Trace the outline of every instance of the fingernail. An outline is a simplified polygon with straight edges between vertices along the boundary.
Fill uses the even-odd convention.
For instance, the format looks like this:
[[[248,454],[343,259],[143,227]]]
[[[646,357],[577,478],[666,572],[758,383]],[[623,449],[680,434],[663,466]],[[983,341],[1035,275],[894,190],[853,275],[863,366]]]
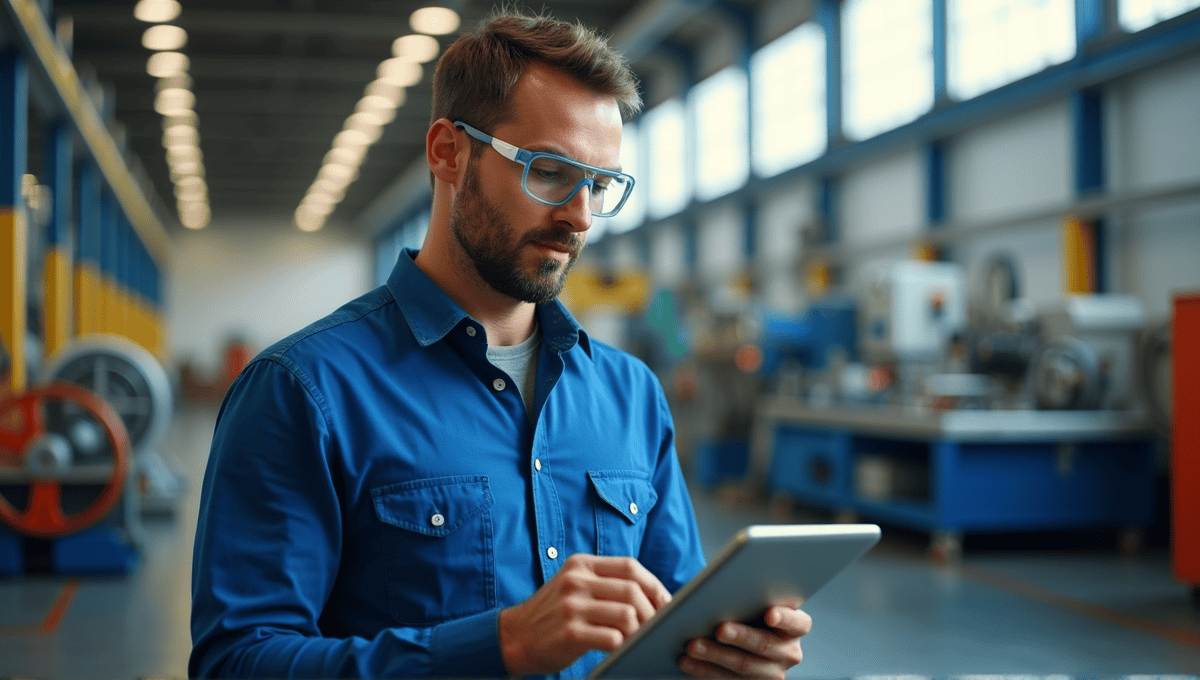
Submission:
[[[694,647],[694,651],[698,654],[705,654],[707,650],[705,643],[697,640]]]

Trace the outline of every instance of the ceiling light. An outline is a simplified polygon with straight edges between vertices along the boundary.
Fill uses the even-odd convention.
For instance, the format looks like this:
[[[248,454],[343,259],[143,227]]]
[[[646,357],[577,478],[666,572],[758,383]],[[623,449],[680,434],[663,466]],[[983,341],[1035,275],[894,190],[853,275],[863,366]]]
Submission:
[[[183,125],[189,126],[194,128],[198,127],[198,117],[192,109],[178,114],[170,116],[165,116],[162,122],[162,126],[164,130],[174,126]]]
[[[134,9],[134,14],[137,19],[149,23],[160,23],[174,20],[181,13],[181,5],[175,0],[139,0]]]
[[[187,42],[187,34],[185,30],[177,26],[166,24],[160,24],[150,27],[143,33],[142,43],[145,48],[158,51],[169,51],[181,49]]]
[[[191,161],[199,162],[202,156],[198,146],[188,145],[186,146],[173,146],[167,149],[167,157],[169,162],[185,163]]]
[[[163,146],[167,148],[180,145],[198,145],[199,141],[199,136],[196,128],[185,125],[174,125],[164,130],[163,135]]]
[[[180,218],[183,225],[190,229],[198,229],[202,228],[208,224],[211,216],[210,210],[206,204],[202,203],[188,203],[180,205]]]
[[[365,91],[365,96],[371,97],[376,96],[385,98],[392,102],[392,107],[397,107],[403,104],[406,99],[406,94],[404,88],[387,82],[386,81],[377,79],[369,84]]]
[[[192,175],[187,176],[183,176],[176,180],[176,185],[179,187],[204,187],[205,183],[204,179],[198,176]]]
[[[160,91],[155,99],[154,107],[157,112],[165,116],[180,115],[187,111],[191,111],[195,104],[195,95],[189,90],[178,88],[174,88]]]
[[[410,25],[415,31],[432,35],[445,35],[453,32],[460,26],[460,20],[458,15],[454,10],[443,7],[428,7],[416,10],[410,17]]]
[[[365,154],[365,147],[356,148],[344,147],[337,147],[330,150],[326,155],[323,162],[326,163],[334,163],[350,167],[360,165]]]
[[[343,147],[354,149],[363,149],[370,144],[369,137],[365,134],[356,130],[343,130],[335,136],[333,144],[334,148]]]
[[[324,194],[313,194],[309,193],[303,200],[301,204],[308,212],[319,215],[326,216],[333,211],[336,201],[331,197]]]
[[[318,215],[308,211],[305,206],[301,206],[297,210],[295,214],[296,225],[300,230],[308,232],[314,232],[322,228],[324,221],[324,216]]]
[[[373,114],[367,113],[355,113],[350,116],[344,125],[344,129],[358,131],[367,135],[370,144],[374,144],[380,138],[382,131],[382,127],[378,120]]]
[[[376,117],[380,125],[386,125],[394,120],[395,116],[395,108],[392,102],[388,99],[382,96],[366,95],[356,104],[355,113],[367,113]]]
[[[378,68],[377,74],[379,79],[385,82],[402,88],[417,84],[422,78],[422,68],[420,64],[411,60],[397,57],[383,61]]]
[[[395,118],[395,110],[388,106],[380,108],[373,108],[361,106],[361,99],[359,103],[355,108],[355,113],[350,116],[347,120],[346,127],[355,127],[359,125],[368,125],[381,128]],[[351,120],[361,121],[352,126]]]
[[[147,73],[157,78],[165,78],[181,74],[187,71],[190,65],[187,56],[178,52],[157,52],[148,58],[147,67]]]
[[[327,178],[337,182],[341,182],[348,183],[357,173],[356,169],[348,166],[333,164],[327,164],[322,166],[318,174],[318,178]]]
[[[204,168],[198,159],[188,160],[173,160],[168,156],[168,161],[170,168],[171,176],[174,182],[184,176],[192,175],[204,177]]]
[[[428,35],[418,34],[411,34],[399,38],[394,41],[392,49],[395,57],[423,63],[433,60],[441,50],[438,40]]]

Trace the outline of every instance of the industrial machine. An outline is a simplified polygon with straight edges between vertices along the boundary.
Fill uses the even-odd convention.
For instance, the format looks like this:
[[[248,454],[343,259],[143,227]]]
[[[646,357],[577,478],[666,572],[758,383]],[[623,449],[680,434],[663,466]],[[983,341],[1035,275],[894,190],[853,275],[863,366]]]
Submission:
[[[0,573],[19,573],[30,570],[62,574],[127,572],[134,564],[138,548],[143,542],[142,515],[144,511],[173,512],[183,486],[168,468],[156,450],[172,410],[170,385],[162,368],[148,351],[121,337],[95,335],[79,339],[64,348],[40,371],[40,382],[33,389],[5,398],[0,409]]]

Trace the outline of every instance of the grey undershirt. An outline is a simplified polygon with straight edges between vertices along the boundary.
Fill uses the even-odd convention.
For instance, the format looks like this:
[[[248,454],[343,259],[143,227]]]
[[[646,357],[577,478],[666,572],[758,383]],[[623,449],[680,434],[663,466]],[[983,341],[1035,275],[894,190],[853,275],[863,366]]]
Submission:
[[[508,346],[498,346],[488,345],[487,358],[493,365],[508,374],[517,388],[525,404],[528,415],[532,421],[535,392],[537,360],[540,343],[540,328],[536,326],[534,331],[528,339],[516,345]]]

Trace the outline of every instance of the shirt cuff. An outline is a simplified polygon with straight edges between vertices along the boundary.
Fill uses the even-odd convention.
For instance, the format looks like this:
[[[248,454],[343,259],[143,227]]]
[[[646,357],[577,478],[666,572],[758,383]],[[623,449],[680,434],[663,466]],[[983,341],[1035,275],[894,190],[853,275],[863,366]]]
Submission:
[[[462,677],[503,677],[508,675],[500,650],[498,628],[500,608],[479,614],[455,620],[436,626],[433,630],[430,642],[430,650],[435,674]]]

